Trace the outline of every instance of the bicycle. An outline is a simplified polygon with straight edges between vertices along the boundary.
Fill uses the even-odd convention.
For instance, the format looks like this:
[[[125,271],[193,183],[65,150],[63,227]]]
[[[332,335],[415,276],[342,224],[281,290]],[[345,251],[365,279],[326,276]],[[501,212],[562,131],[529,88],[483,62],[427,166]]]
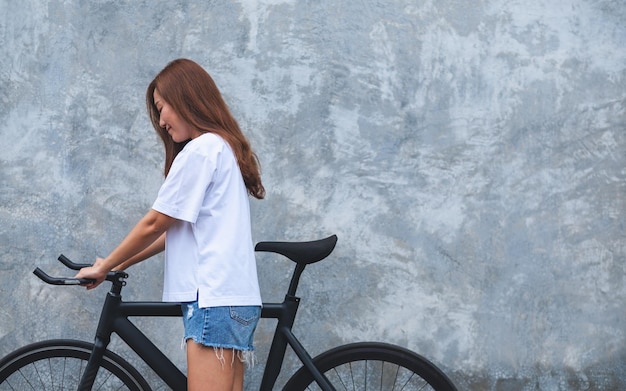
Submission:
[[[0,360],[0,390],[54,389],[69,390],[152,390],[143,376],[121,356],[107,349],[112,333],[116,333],[172,390],[186,390],[186,376],[127,318],[132,316],[153,317],[182,317],[180,303],[152,302],[123,302],[121,292],[128,277],[127,273],[120,271],[109,272],[106,280],[112,284],[104,302],[93,343],[68,339],[37,342],[18,349]],[[333,235],[324,239],[307,242],[258,242],[255,251],[277,253],[293,261],[295,265],[283,303],[263,303],[261,318],[278,319],[260,386],[261,391],[272,390],[280,373],[288,344],[303,364],[285,384],[283,390],[296,391],[309,389],[332,390],[418,390],[457,391],[456,387],[442,371],[425,358],[402,347],[380,342],[361,342],[339,346],[312,358],[291,330],[301,301],[296,292],[301,275],[307,265],[323,260],[333,251],[338,237]],[[90,280],[70,278],[55,278],[36,268],[33,273],[46,283],[56,285],[82,285]],[[70,269],[77,270],[88,265],[74,263],[62,255],[57,259]]]

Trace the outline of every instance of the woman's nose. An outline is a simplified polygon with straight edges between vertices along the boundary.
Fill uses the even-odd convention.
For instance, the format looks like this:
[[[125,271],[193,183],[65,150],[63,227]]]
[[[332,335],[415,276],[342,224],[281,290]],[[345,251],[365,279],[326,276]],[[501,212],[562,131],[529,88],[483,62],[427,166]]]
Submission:
[[[159,120],[159,125],[161,128],[165,128],[166,125],[164,120],[160,117]]]

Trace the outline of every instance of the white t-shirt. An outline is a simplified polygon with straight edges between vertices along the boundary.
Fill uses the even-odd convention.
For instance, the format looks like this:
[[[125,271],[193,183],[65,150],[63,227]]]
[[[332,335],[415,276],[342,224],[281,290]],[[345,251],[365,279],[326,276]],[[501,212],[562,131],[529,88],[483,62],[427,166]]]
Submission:
[[[176,157],[152,207],[155,210],[178,220],[166,232],[165,267],[163,300],[171,302],[189,302],[198,299],[200,307],[255,305],[261,305],[261,300],[252,240],[248,194],[236,159],[229,145],[220,137],[211,133],[205,133],[189,142]]]

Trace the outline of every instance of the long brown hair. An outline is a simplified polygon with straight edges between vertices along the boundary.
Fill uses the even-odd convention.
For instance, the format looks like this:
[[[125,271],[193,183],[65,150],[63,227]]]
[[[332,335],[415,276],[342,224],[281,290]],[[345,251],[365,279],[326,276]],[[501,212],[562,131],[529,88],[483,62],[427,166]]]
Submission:
[[[156,76],[147,89],[146,100],[149,115],[153,126],[163,142],[166,152],[164,173],[166,177],[175,157],[183,148],[187,142],[179,143],[174,142],[165,129],[159,125],[160,115],[154,101],[154,92],[156,89],[161,96],[174,110],[182,119],[200,131],[215,133],[224,139],[231,147],[235,155],[245,183],[248,193],[258,199],[264,198],[265,192],[260,175],[260,165],[257,157],[223,99],[219,90],[210,75],[199,64],[187,59],[178,59],[171,62]]]

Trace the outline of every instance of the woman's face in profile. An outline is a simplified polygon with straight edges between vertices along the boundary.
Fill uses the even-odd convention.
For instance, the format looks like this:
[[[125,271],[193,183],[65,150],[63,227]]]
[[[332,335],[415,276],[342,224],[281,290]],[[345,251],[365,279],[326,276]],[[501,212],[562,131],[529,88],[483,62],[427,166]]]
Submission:
[[[175,143],[180,143],[199,136],[201,133],[181,118],[178,114],[172,107],[172,106],[163,99],[155,88],[153,95],[154,102],[159,114],[159,126],[165,129]]]

